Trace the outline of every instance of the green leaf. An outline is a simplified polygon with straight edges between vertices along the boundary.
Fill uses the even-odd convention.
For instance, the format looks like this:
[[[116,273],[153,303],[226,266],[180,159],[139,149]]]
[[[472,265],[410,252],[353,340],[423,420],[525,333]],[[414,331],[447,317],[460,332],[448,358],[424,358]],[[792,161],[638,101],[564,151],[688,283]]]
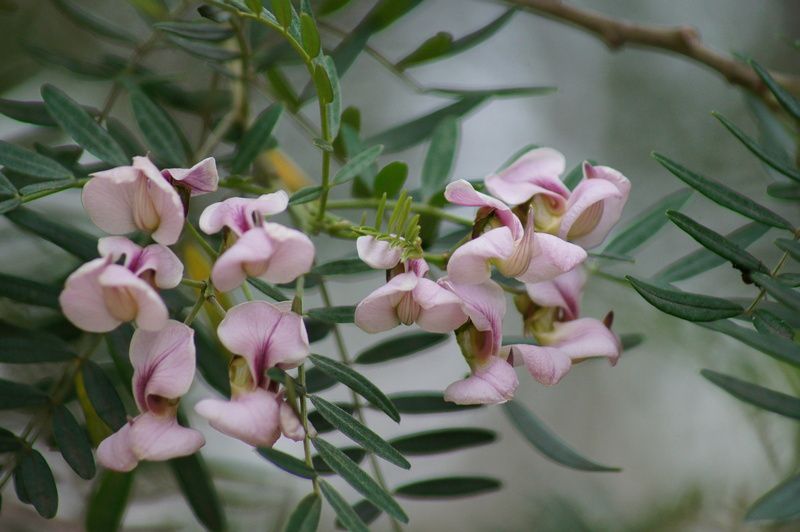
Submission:
[[[36,177],[49,179],[66,178],[72,177],[72,172],[64,167],[60,164],[52,159],[18,146],[0,140],[0,164],[6,169]]]
[[[397,152],[413,146],[426,140],[442,121],[451,117],[462,117],[482,104],[487,100],[488,96],[484,94],[464,97],[454,103],[438,109],[428,114],[391,128],[375,135],[364,142],[369,145],[376,144],[383,144],[386,152]]]
[[[4,410],[37,406],[43,405],[49,402],[49,396],[31,385],[19,383],[3,379],[0,379],[0,410]]]
[[[319,495],[312,493],[302,499],[289,517],[285,530],[285,532],[316,532],[319,524],[321,512],[321,501]]]
[[[381,198],[385,193],[387,198],[395,198],[401,191],[408,175],[408,167],[406,163],[399,161],[394,161],[382,168],[374,178],[374,197]]]
[[[761,79],[783,108],[796,120],[800,120],[800,102],[796,99],[773,78],[770,73],[754,60],[750,60],[749,64]]]
[[[789,200],[800,200],[800,185],[793,183],[770,183],[767,188],[767,194],[778,199]]]
[[[68,344],[56,336],[40,331],[32,331],[20,329],[5,331],[0,339],[0,362],[4,363],[19,364],[51,362],[63,362],[74,360],[76,353]]]
[[[760,351],[776,359],[800,368],[800,345],[780,336],[760,333],[738,325],[730,320],[720,320],[714,322],[698,324],[702,327],[717,331],[732,337],[751,347]]]
[[[676,225],[704,247],[728,261],[732,263],[734,267],[744,272],[768,272],[768,268],[758,259],[733,242],[727,239],[722,235],[700,224],[682,213],[674,211],[667,211],[667,217]]]
[[[579,454],[555,434],[537,417],[530,411],[516,401],[511,401],[502,406],[504,412],[517,430],[537,449],[544,455],[555,462],[573,469],[585,471],[610,472],[620,471],[619,468],[602,465],[587,459]]]
[[[760,273],[755,273],[752,276],[755,283],[762,288],[777,301],[796,311],[800,312],[800,293],[793,289],[774,279],[768,275]]]
[[[669,289],[646,283],[631,276],[626,276],[626,278],[637,292],[652,305],[665,313],[687,320],[697,322],[707,322],[740,315],[744,310],[741,306],[725,299],[681,291],[677,289]]]
[[[389,397],[395,406],[401,414],[418,414],[445,413],[479,408],[483,405],[460,405],[445,401],[441,392],[405,392],[390,395]]]
[[[33,305],[43,306],[55,309],[60,309],[60,305],[58,299],[60,292],[59,287],[0,273],[0,297],[6,297],[12,300]]]
[[[350,181],[363,172],[376,161],[383,150],[383,145],[376,145],[362,151],[349,159],[345,165],[340,168],[334,176],[331,182],[334,185],[342,184]]]
[[[800,419],[800,399],[787,394],[771,390],[767,388],[710,370],[705,369],[700,372],[704,377],[738,399],[762,409],[795,419]]]
[[[423,90],[423,94],[442,96],[452,98],[480,97],[493,98],[516,98],[520,97],[544,95],[557,92],[557,88],[550,86],[529,86],[520,86],[502,87],[482,89],[467,89],[440,87],[428,87]]]
[[[20,199],[16,197],[0,201],[0,214],[4,214],[13,210],[19,207],[22,203]]]
[[[366,451],[359,447],[351,447],[340,449],[344,454],[354,462],[358,464],[363,460],[366,455]],[[315,470],[322,475],[335,473],[320,455],[314,455],[312,458]]]
[[[305,379],[305,388],[307,393],[316,393],[330,388],[338,384],[338,381],[318,368],[313,367],[306,370]]]
[[[323,480],[319,480],[319,486],[323,495],[334,510],[341,523],[349,530],[353,532],[369,532],[368,528],[351,507],[337,491],[330,484]]]
[[[703,248],[695,251],[679,259],[660,270],[654,277],[657,281],[668,283],[684,280],[714,268],[724,263],[725,259],[715,253]],[[725,239],[741,248],[745,248],[754,242],[769,230],[769,226],[753,222],[726,234]]]
[[[396,438],[390,441],[391,445],[405,455],[426,455],[453,451],[491,443],[497,439],[496,433],[490,430],[475,428],[446,428],[415,433]]]
[[[23,196],[28,196],[32,194],[45,191],[52,192],[58,192],[72,188],[75,188],[78,183],[77,179],[70,178],[65,179],[60,179],[44,181],[27,184],[19,189],[19,193]]]
[[[374,432],[359,422],[343,409],[319,397],[311,395],[310,399],[316,409],[324,418],[341,432],[366,449],[394,464],[405,469],[409,469],[411,464],[395,449]]]
[[[276,19],[283,28],[288,28],[292,22],[293,9],[290,0],[271,0],[272,11]]]
[[[310,14],[306,13],[301,13],[300,20],[302,43],[304,50],[308,53],[309,57],[314,58],[318,56],[321,50],[321,45],[319,33],[314,20]]]
[[[234,33],[231,29],[219,24],[207,23],[185,22],[160,22],[153,24],[153,27],[164,32],[189,39],[215,42],[224,41],[233,37]]]
[[[38,451],[31,449],[23,455],[18,465],[19,473],[24,490],[27,497],[40,515],[48,519],[53,518],[56,514],[58,506],[58,495],[54,478],[49,466],[44,458]]]
[[[218,45],[184,38],[173,35],[168,35],[167,40],[189,54],[202,59],[214,62],[224,62],[236,59],[240,57],[240,53],[235,51],[224,48]]]
[[[786,239],[777,239],[775,243],[780,249],[784,251],[796,261],[800,262],[800,242],[794,240]]]
[[[616,234],[602,252],[606,253],[624,255],[628,255],[656,234],[668,222],[665,211],[678,209],[686,203],[692,194],[690,189],[683,188],[668,195],[646,209],[627,224],[623,230]]]
[[[314,411],[308,413],[308,418],[318,433],[324,433],[332,431],[336,428],[322,416],[320,412]],[[341,402],[336,404],[338,407],[348,413],[352,413],[354,410],[351,404]]]
[[[653,157],[668,170],[677,177],[696,190],[713,201],[748,218],[765,224],[784,229],[793,230],[791,223],[779,215],[719,182],[704,177],[689,170],[660,154],[654,153]]]
[[[58,9],[68,18],[77,25],[96,35],[100,35],[116,41],[128,44],[135,44],[137,41],[136,37],[124,29],[109,21],[96,15],[92,12],[84,9],[70,0],[52,0]]]
[[[289,199],[289,205],[297,205],[309,202],[315,200],[321,196],[323,188],[320,185],[305,187],[295,192]]]
[[[429,198],[444,188],[451,174],[454,164],[458,145],[459,129],[458,121],[454,117],[450,116],[442,120],[433,131],[429,148],[426,154],[422,171],[421,182],[422,193],[424,198]]]
[[[753,325],[759,333],[778,335],[792,340],[794,336],[794,329],[777,315],[765,309],[756,309],[753,315]]]
[[[103,470],[95,483],[92,493],[89,498],[85,524],[87,532],[100,532],[115,531],[120,528],[125,512],[133,483],[134,471],[123,473],[107,470]]]
[[[788,479],[774,488],[764,495],[750,507],[746,515],[745,520],[749,522],[770,520],[771,521],[789,521],[800,518],[800,473]]]
[[[143,92],[133,91],[130,96],[133,113],[140,130],[147,144],[154,152],[158,159],[173,167],[188,167],[188,162],[184,148],[185,142],[180,131],[164,110],[146,96]]]
[[[9,452],[15,452],[20,450],[23,445],[21,440],[15,434],[8,430],[0,427],[0,452],[4,453]]]
[[[342,275],[349,275],[375,271],[368,265],[356,257],[352,259],[343,259],[327,262],[317,266],[312,269],[312,273],[323,276]]]
[[[286,301],[290,299],[276,287],[260,279],[249,277],[247,282],[264,294],[276,301]]]
[[[400,416],[397,410],[389,399],[385,396],[381,390],[362,375],[346,365],[342,363],[320,355],[312,354],[309,357],[315,366],[366,399],[371,404],[385,413],[396,422],[400,423]]]
[[[796,287],[800,286],[800,273],[782,273],[776,277],[779,281],[789,286]]]
[[[47,240],[84,261],[88,261],[98,257],[97,244],[97,239],[83,231],[70,226],[62,222],[58,222],[49,217],[44,216],[38,212],[21,206],[14,211],[6,213],[6,217],[16,225]]]
[[[620,335],[620,342],[621,342],[623,351],[627,351],[633,349],[639,345],[644,341],[645,337],[641,334],[634,333],[632,334],[624,334]]]
[[[310,309],[307,313],[309,317],[331,323],[354,323],[354,318],[355,306],[335,306],[331,307],[323,307],[314,309]]]
[[[372,364],[379,363],[411,355],[423,350],[433,347],[447,341],[450,336],[446,334],[432,333],[420,331],[415,331],[394,336],[378,343],[368,348],[355,357],[355,363],[362,364]]]
[[[302,478],[311,479],[316,477],[318,474],[303,461],[290,455],[272,448],[260,447],[257,450],[259,454],[279,468],[289,473]]]
[[[314,446],[328,465],[341,476],[344,480],[376,506],[403,523],[408,523],[408,517],[403,510],[392,497],[381,486],[362,470],[350,458],[337,448],[323,439],[315,438],[312,441]]]
[[[113,166],[121,166],[129,164],[128,157],[108,132],[104,129],[91,117],[87,111],[60,89],[48,84],[42,87],[41,93],[48,111],[62,129],[74,139],[76,143],[101,160]]]
[[[4,174],[0,173],[0,197],[5,196],[16,196],[18,192],[15,186]]]
[[[78,475],[86,480],[94,477],[96,470],[90,442],[86,431],[78,423],[70,411],[64,405],[57,405],[53,411],[52,424],[53,435],[59,450],[65,460]]]
[[[0,98],[0,113],[10,118],[20,122],[43,126],[52,127],[57,125],[49,113],[44,103],[35,101],[18,101]]]
[[[447,499],[478,495],[499,490],[503,484],[497,479],[487,477],[467,476],[453,476],[423,480],[403,485],[395,489],[395,495],[413,499]]]
[[[326,104],[326,126],[326,136],[325,140],[332,142],[337,136],[339,131],[341,120],[341,97],[339,77],[337,73],[337,67],[330,56],[323,56],[319,59],[319,63],[324,70],[327,78],[330,83],[331,93],[330,99]],[[379,144],[377,143],[367,143],[370,144]]]
[[[86,361],[81,369],[81,373],[86,391],[92,405],[100,418],[114,431],[118,430],[127,423],[127,415],[123,404],[112,383],[100,366],[91,361]]]
[[[133,156],[146,154],[146,150],[139,141],[127,127],[120,121],[110,116],[106,121],[106,126],[109,133],[120,146],[128,157],[132,158]]]
[[[358,516],[365,524],[369,524],[376,520],[383,512],[372,503],[365,499],[363,499],[354,505],[353,504],[353,509]],[[337,518],[335,525],[337,529],[343,529],[344,527],[341,522]]]
[[[228,356],[223,350],[210,333],[205,328],[194,324],[195,333],[196,357],[197,368],[205,381],[225,397],[230,397],[231,393],[228,363]],[[127,348],[123,351],[127,354]]]
[[[440,59],[461,53],[488,39],[507,23],[516,11],[513,7],[488,24],[454,41],[451,35],[442,32],[429,39],[419,47],[399,61],[396,65],[401,70],[430,61]]]
[[[800,181],[800,172],[785,162],[773,156],[770,152],[763,148],[753,139],[748,136],[730,121],[722,115],[712,111],[712,115],[716,118],[749,150],[769,166],[786,176],[796,181]]]
[[[310,344],[324,339],[330,332],[334,325],[330,323],[306,317],[307,318],[303,318]]]
[[[231,172],[237,174],[244,173],[258,155],[268,146],[271,134],[277,123],[283,110],[282,104],[275,104],[262,111],[245,134],[239,143],[236,154],[231,165]]]
[[[214,531],[223,531],[226,527],[223,509],[209,472],[199,452],[191,455],[172,459],[168,462],[177,481],[181,491],[199,522],[208,529]]]

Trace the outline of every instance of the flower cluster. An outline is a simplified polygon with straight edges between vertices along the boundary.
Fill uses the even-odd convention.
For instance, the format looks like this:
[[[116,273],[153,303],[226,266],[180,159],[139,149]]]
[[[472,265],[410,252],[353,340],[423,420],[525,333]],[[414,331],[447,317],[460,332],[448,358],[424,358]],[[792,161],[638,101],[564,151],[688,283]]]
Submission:
[[[387,284],[366,297],[356,308],[356,324],[368,332],[385,331],[397,325],[416,323],[423,329],[434,332],[456,331],[457,341],[472,373],[468,378],[451,384],[445,391],[445,399],[460,404],[500,403],[511,399],[519,382],[512,365],[525,365],[531,375],[542,384],[556,384],[574,363],[589,357],[603,356],[615,363],[622,349],[618,339],[610,329],[610,320],[579,319],[578,304],[584,281],[581,265],[587,257],[586,249],[599,245],[619,218],[631,187],[627,178],[612,168],[583,163],[583,180],[571,191],[559,178],[566,168],[563,155],[549,147],[530,150],[502,172],[488,176],[483,182],[491,195],[484,194],[464,179],[448,184],[444,197],[454,205],[478,207],[470,239],[453,251],[447,262],[447,275],[435,282],[425,277],[429,268],[423,259],[413,259],[400,264],[400,253],[386,242],[362,236],[357,245],[361,259],[372,267],[387,269]],[[525,321],[525,332],[535,343],[504,345],[502,326],[507,307],[502,287],[491,278],[493,266],[501,276],[523,282],[528,293],[515,301]]]

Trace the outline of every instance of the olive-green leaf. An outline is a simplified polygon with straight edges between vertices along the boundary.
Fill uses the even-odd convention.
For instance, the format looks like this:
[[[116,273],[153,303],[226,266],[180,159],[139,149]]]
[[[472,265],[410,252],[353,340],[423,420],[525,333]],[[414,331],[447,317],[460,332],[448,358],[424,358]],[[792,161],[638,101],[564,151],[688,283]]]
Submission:
[[[751,506],[746,515],[745,520],[749,522],[756,521],[789,521],[794,520],[800,517],[800,475],[796,475],[791,477],[774,488],[764,495]]]
[[[181,133],[175,124],[162,108],[155,103],[141,91],[133,91],[130,97],[133,113],[140,130],[147,144],[154,152],[158,159],[171,166],[180,167],[188,167],[188,162],[184,148],[185,144]]]
[[[362,364],[372,364],[379,363],[411,355],[423,350],[436,346],[448,340],[449,334],[434,333],[419,331],[415,331],[394,336],[378,343],[361,352],[355,359],[355,363]]]
[[[312,461],[314,465],[314,469],[321,475],[334,474],[335,472],[325,461],[319,454],[312,456]],[[339,449],[354,462],[358,464],[363,460],[366,455],[366,451],[359,447],[350,447]]]
[[[537,417],[530,411],[516,401],[512,401],[503,405],[504,412],[517,430],[537,449],[544,455],[557,463],[573,469],[585,471],[610,472],[620,471],[619,468],[602,465],[587,459],[579,454],[555,434]]]
[[[72,172],[54,160],[27,149],[0,140],[0,164],[6,169],[36,177],[50,179],[67,178],[72,177]]]
[[[286,453],[271,448],[261,447],[256,451],[263,457],[279,468],[289,473],[302,478],[311,479],[317,477],[317,472],[312,469],[303,461]]]
[[[168,462],[177,481],[183,495],[200,523],[212,531],[221,531],[226,529],[224,512],[209,471],[199,452],[191,455],[172,459]]]
[[[322,416],[320,412],[316,411],[312,411],[308,413],[308,418],[318,433],[326,433],[335,430],[336,427],[333,425]],[[340,402],[335,404],[341,409],[348,413],[352,413],[354,410],[353,406],[348,403]]]
[[[118,530],[122,522],[133,483],[135,471],[122,473],[110,470],[103,470],[95,482],[94,488],[89,499],[85,523],[87,532],[105,532]]]
[[[45,459],[38,451],[31,449],[22,456],[18,465],[19,473],[25,493],[30,502],[41,516],[49,519],[55,516],[58,506],[58,494],[53,474]]]
[[[215,44],[185,38],[174,35],[168,35],[167,40],[189,54],[200,58],[214,62],[223,62],[232,60],[240,57],[240,53],[236,51],[227,49]]]
[[[353,505],[353,509],[358,516],[365,524],[369,524],[376,520],[383,512],[372,503],[365,499],[364,499]],[[344,527],[337,517],[335,524],[337,529],[344,529]]]
[[[300,16],[300,22],[302,42],[303,47],[309,57],[314,58],[319,55],[321,48],[320,36],[313,17],[308,13],[303,12]]]
[[[490,430],[478,428],[445,428],[415,433],[392,439],[389,443],[405,455],[424,455],[448,452],[491,443],[497,439],[496,433]]]
[[[758,332],[736,324],[730,320],[720,320],[707,323],[699,323],[702,327],[717,331],[732,337],[751,347],[760,351],[776,359],[800,368],[800,346],[790,340],[780,336]]]
[[[245,172],[250,165],[256,158],[270,143],[270,137],[280,117],[283,110],[283,106],[279,104],[275,104],[262,111],[245,134],[239,143],[236,154],[231,165],[231,172],[237,174]]]
[[[65,460],[78,475],[86,480],[94,477],[96,471],[94,459],[89,438],[84,428],[79,425],[70,411],[64,405],[59,405],[54,408],[52,419],[52,430],[58,448]]]
[[[355,306],[334,306],[330,307],[322,307],[309,310],[307,313],[309,317],[331,323],[354,323]]]
[[[442,189],[447,182],[452,171],[456,156],[456,151],[458,146],[459,128],[458,122],[455,117],[450,116],[442,120],[433,131],[430,144],[423,165],[421,177],[421,190],[424,198],[429,198]]]
[[[445,401],[442,392],[402,392],[388,396],[401,414],[409,414],[413,415],[420,414],[445,413],[467,410],[472,409],[479,408],[483,405],[459,405],[451,402]]]
[[[309,202],[315,200],[320,197],[323,189],[320,185],[315,185],[302,188],[294,193],[292,195],[289,200],[289,205],[297,205]]]
[[[665,215],[666,210],[678,209],[686,203],[693,193],[690,189],[682,188],[664,197],[646,209],[627,224],[625,228],[616,235],[602,251],[606,254],[628,255],[655,235],[668,221]]]
[[[335,446],[320,438],[313,438],[314,446],[328,465],[342,477],[349,484],[371,502],[395,518],[404,523],[408,523],[408,517],[396,501],[374,480],[362,470],[351,459]]]
[[[204,380],[221,394],[226,397],[230,397],[231,393],[230,383],[228,369],[228,356],[219,344],[205,328],[196,324],[194,325],[195,333],[196,355],[197,368]],[[127,354],[127,346],[123,351]]]
[[[317,396],[311,395],[310,399],[316,409],[324,418],[341,432],[363,447],[390,462],[404,469],[410,469],[410,463],[395,449],[378,435],[355,419],[343,409]]]
[[[786,200],[800,200],[800,185],[793,183],[772,183],[767,186],[767,194],[775,198]]]
[[[344,527],[352,532],[369,532],[369,529],[346,501],[330,484],[323,480],[319,480],[319,485],[321,492],[333,509]]]
[[[112,136],[93,119],[86,110],[61,90],[51,85],[44,85],[41,90],[42,97],[50,114],[65,132],[76,141],[76,143],[101,160],[113,166],[121,166],[129,164],[128,157]]]
[[[320,355],[312,354],[309,357],[315,366],[363,397],[371,404],[385,413],[396,422],[400,422],[400,416],[397,410],[392,403],[377,386],[372,383],[365,377],[348,366],[342,363]]]
[[[467,476],[454,476],[422,480],[400,486],[393,491],[397,496],[414,499],[448,499],[479,495],[498,490],[503,486],[499,480],[489,477]]]
[[[274,286],[258,278],[249,277],[247,282],[264,294],[276,301],[286,301],[290,299]]]
[[[704,377],[738,399],[756,406],[762,409],[795,419],[800,419],[800,399],[784,393],[775,391],[740,379],[719,373],[705,368],[701,373]]]
[[[98,257],[97,239],[89,234],[60,221],[56,221],[52,218],[41,214],[37,211],[21,207],[4,215],[16,225],[41,237],[84,261],[91,260]]]
[[[790,339],[794,338],[794,329],[781,318],[767,309],[759,308],[753,312],[753,324],[757,331],[766,334],[771,334],[781,336]]]
[[[36,388],[30,385],[11,381],[4,379],[0,379],[0,410],[4,410],[44,405],[49,401],[48,395]]]
[[[308,393],[316,393],[330,388],[338,384],[338,381],[318,368],[312,367],[305,371],[305,388]]]
[[[767,275],[762,273],[756,273],[752,276],[755,283],[762,288],[777,301],[800,313],[800,292],[791,288]]]
[[[340,83],[336,65],[332,57],[326,55],[319,58],[319,63],[323,68],[330,83],[331,93],[330,101],[326,105],[326,111],[327,125],[326,130],[327,136],[326,140],[331,142],[337,137],[341,122],[341,100]],[[370,143],[374,145],[379,143]]]
[[[749,64],[761,79],[783,108],[796,120],[800,120],[800,102],[785,89],[771,76],[769,72],[754,60],[750,60]]]
[[[321,501],[319,495],[312,493],[302,499],[289,517],[285,530],[285,532],[316,532],[319,523],[321,511]]]
[[[366,149],[358,153],[349,159],[346,164],[339,169],[331,181],[333,185],[343,184],[350,181],[363,172],[374,163],[383,150],[383,145],[377,145]]]
[[[666,313],[689,321],[700,322],[707,322],[737,316],[745,310],[738,304],[722,298],[686,292],[675,289],[666,288],[650,284],[627,275],[626,278],[637,292],[652,305]]]
[[[399,161],[393,161],[382,168],[377,174],[374,179],[374,196],[380,198],[385,194],[387,198],[395,198],[401,191],[408,175],[408,167],[406,163]]]
[[[340,275],[350,275],[374,271],[370,266],[357,257],[352,259],[341,259],[327,262],[314,267],[312,273],[325,276]]]
[[[4,363],[19,364],[51,362],[64,362],[72,360],[76,357],[76,353],[65,341],[54,335],[41,331],[16,329],[5,332],[0,338],[0,362]]]
[[[769,209],[717,181],[711,180],[693,172],[662,155],[654,153],[653,157],[669,171],[688,185],[713,201],[748,218],[765,224],[784,229],[793,230],[792,224],[787,220]]]
[[[97,414],[109,427],[116,431],[127,423],[127,415],[123,404],[112,383],[101,367],[92,361],[86,361],[82,367],[81,373],[87,394]]]
[[[5,297],[23,303],[47,307],[56,309],[60,308],[58,299],[60,292],[60,288],[56,286],[42,283],[5,274],[0,274],[0,297]]]
[[[229,28],[220,24],[188,22],[159,22],[152,25],[154,28],[167,33],[193,40],[218,42],[224,41],[234,36],[234,32]]]
[[[94,12],[84,9],[70,0],[51,0],[63,14],[77,25],[89,31],[93,34],[100,35],[119,42],[130,44],[135,44],[137,41],[136,37],[124,29],[109,21],[96,15]]]
[[[19,101],[0,98],[0,113],[10,118],[20,122],[49,127],[57,126],[57,124],[50,115],[44,103],[36,101]]]
[[[800,262],[800,242],[793,240],[781,238],[776,240],[775,243],[778,247],[784,251],[796,261]]]

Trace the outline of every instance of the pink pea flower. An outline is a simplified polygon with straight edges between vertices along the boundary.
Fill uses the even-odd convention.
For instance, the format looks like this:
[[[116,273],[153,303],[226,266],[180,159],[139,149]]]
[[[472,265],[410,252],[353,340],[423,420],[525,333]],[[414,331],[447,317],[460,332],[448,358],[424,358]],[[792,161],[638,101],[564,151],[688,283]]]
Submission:
[[[254,301],[240,304],[230,309],[217,329],[219,339],[226,348],[236,355],[231,367],[233,393],[231,400],[207,399],[200,401],[195,407],[196,412],[207,419],[214,429],[251,445],[271,447],[282,433],[291,439],[298,440],[304,438],[304,431],[294,411],[278,389],[278,383],[269,379],[265,373],[272,367],[287,369],[298,367],[310,353],[306,330],[301,317],[291,311],[290,305],[274,305],[264,301]]]
[[[288,195],[281,190],[276,192],[262,195],[257,198],[249,198],[233,197],[220,202],[209,205],[203,212],[199,220],[199,227],[207,234],[214,234],[226,227],[232,231],[235,235],[240,236],[249,230],[262,224],[264,217],[278,214],[286,210],[288,203]]]
[[[121,472],[132,471],[141,460],[160,461],[192,454],[205,444],[202,433],[179,425],[177,419],[177,404],[181,396],[189,391],[195,372],[195,349],[193,341],[194,332],[190,327],[171,319],[164,328],[156,333],[139,329],[134,332],[130,346],[130,357],[134,370],[132,382],[135,401],[140,413],[113,434],[101,442],[97,450],[98,461],[106,468]]]
[[[525,285],[526,291],[530,299],[537,305],[541,307],[553,307],[558,308],[560,312],[559,321],[566,321],[578,318],[580,311],[580,303],[583,289],[586,282],[586,273],[581,266],[576,268],[551,280],[538,283],[529,283]]]
[[[162,174],[171,184],[189,189],[192,196],[200,195],[216,191],[218,187],[219,177],[214,157],[208,157],[188,169],[180,168],[174,168],[162,170]]]
[[[356,242],[357,251],[360,259],[374,269],[381,269],[388,270],[393,268],[400,262],[402,255],[402,249],[396,246],[392,246],[390,242],[384,241],[372,236],[363,235],[359,237]]]
[[[449,384],[444,393],[445,400],[459,404],[497,404],[511,400],[518,385],[518,379],[514,370],[501,351],[502,335],[502,321],[506,310],[504,292],[495,282],[489,281],[476,285],[458,285],[445,278],[438,280],[440,285],[458,296],[461,300],[469,321],[456,331],[456,336],[463,355],[470,367],[472,374],[465,379]]]
[[[183,272],[183,265],[177,256],[166,246],[154,244],[142,248],[125,237],[106,237],[99,240],[98,247],[101,257],[82,265],[69,276],[59,299],[64,314],[77,327],[90,332],[109,332],[124,322],[134,321],[138,327],[147,330],[160,330],[168,321],[168,311],[156,288],[166,289],[175,287],[180,283]]]
[[[551,148],[543,147],[533,149],[524,154],[506,168],[498,173],[487,176],[484,181],[487,188],[492,196],[500,199],[510,205],[517,205],[524,204],[537,195],[544,195],[554,202],[553,208],[557,208],[565,203],[570,194],[569,190],[562,182],[560,177],[565,171],[565,158],[561,153]]]
[[[147,157],[133,157],[133,166],[123,166],[92,174],[92,179],[83,187],[82,198],[83,204],[91,220],[101,229],[108,233],[120,235],[139,230],[150,234],[156,242],[166,245],[171,245],[177,242],[183,227],[184,219],[184,208],[179,194],[155,166]]]
[[[373,292],[360,302],[355,311],[355,323],[363,330],[370,333],[386,331],[400,324],[409,325],[415,323],[424,330],[437,333],[444,333],[454,330],[466,321],[467,317],[463,310],[460,298],[425,276],[429,269],[427,263],[422,259],[411,259],[403,265],[403,272],[395,275],[383,286]]]
[[[459,180],[449,184],[445,191],[445,198],[458,205],[479,207],[478,220],[487,220],[490,225],[495,219],[500,227],[492,228],[456,249],[448,261],[447,272],[452,282],[458,284],[479,284],[490,278],[492,263],[505,276],[514,277],[523,282],[539,282],[551,279],[574,268],[586,259],[587,253],[580,247],[569,243],[551,234],[535,232],[533,210],[528,210],[524,225],[513,211],[499,200],[476,191],[467,181]]]

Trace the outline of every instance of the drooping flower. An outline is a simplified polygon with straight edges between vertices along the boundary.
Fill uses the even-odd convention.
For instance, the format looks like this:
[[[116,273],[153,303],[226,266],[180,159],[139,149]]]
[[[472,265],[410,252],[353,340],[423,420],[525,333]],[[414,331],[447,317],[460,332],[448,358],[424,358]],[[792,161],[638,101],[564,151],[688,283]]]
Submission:
[[[586,282],[586,273],[582,266],[574,269],[551,280],[538,283],[529,283],[525,285],[527,294],[531,301],[540,307],[555,308],[560,311],[560,315],[555,317],[560,321],[575,320],[580,314],[580,305],[583,289]]]
[[[219,177],[214,157],[208,157],[188,169],[180,168],[173,168],[162,170],[162,175],[173,185],[186,188],[190,190],[192,196],[200,195],[216,191],[218,187]]]
[[[425,276],[429,269],[427,263],[422,259],[412,259],[391,271],[389,281],[383,286],[377,289],[360,302],[355,311],[355,323],[363,330],[370,333],[386,331],[400,324],[409,325],[415,323],[424,330],[437,333],[444,333],[454,330],[466,321],[467,317],[463,310],[460,298]]]
[[[282,433],[294,440],[302,439],[304,434],[300,422],[291,406],[286,402],[277,382],[270,380],[266,373],[272,367],[288,369],[299,366],[310,353],[306,330],[301,317],[292,312],[289,305],[274,305],[264,301],[254,301],[240,304],[230,309],[218,328],[219,339],[226,348],[236,355],[231,363],[232,395],[231,400],[205,399],[195,405],[196,412],[207,419],[216,430],[255,446],[272,446]]]
[[[392,246],[391,243],[377,238],[373,236],[364,235],[359,237],[356,242],[357,251],[360,259],[374,269],[381,269],[388,270],[393,268],[400,262],[402,255],[402,249],[397,246]]]
[[[501,350],[502,340],[502,321],[506,310],[503,289],[492,280],[476,285],[457,285],[447,278],[439,279],[440,285],[455,294],[461,299],[464,311],[470,319],[456,331],[456,337],[463,355],[471,370],[471,375],[465,379],[454,382],[447,387],[444,393],[445,400],[459,404],[496,404],[505,402],[511,399],[518,385],[518,380],[514,369],[507,361]]]
[[[156,242],[166,245],[171,245],[177,242],[183,227],[184,219],[184,209],[180,196],[176,190],[147,157],[133,157],[133,166],[123,166],[95,173],[83,189],[82,196],[83,205],[92,221],[101,229],[110,234],[122,235],[138,230],[149,233]]]
[[[132,382],[135,402],[141,414],[129,421],[113,434],[101,442],[97,450],[98,461],[106,468],[123,472],[133,470],[141,460],[160,461],[192,454],[204,445],[205,441],[201,433],[193,429],[181,426],[177,420],[177,402],[190,388],[195,372],[195,349],[193,341],[194,330],[179,322],[170,320],[166,326],[156,333],[139,329],[134,332],[130,346],[130,357],[134,370]]]
[[[264,221],[264,216],[282,212],[288,204],[288,197],[284,191],[263,195],[257,199],[233,198],[211,205],[201,214],[200,227],[205,233],[212,234],[226,228],[230,229],[230,238],[235,240],[218,258],[212,270],[212,280],[216,288],[222,291],[228,291],[237,287],[250,276],[276,283],[286,283],[309,271],[313,263],[315,252],[313,244],[309,238],[300,231],[278,224]]]
[[[524,282],[539,282],[551,279],[574,268],[585,260],[587,253],[580,247],[569,243],[553,235],[534,231],[533,208],[524,213],[524,225],[516,214],[501,201],[476,191],[468,181],[460,180],[449,184],[445,191],[445,198],[458,205],[479,207],[476,224],[482,224],[486,230],[455,250],[449,260],[447,267],[448,276],[454,284],[477,284],[486,281],[491,276],[491,265],[495,265],[505,277],[514,277]]]
[[[108,332],[124,322],[134,321],[138,327],[147,330],[160,330],[168,320],[167,308],[155,288],[168,289],[180,284],[183,272],[183,265],[177,256],[166,246],[154,244],[142,248],[125,237],[106,237],[99,240],[98,247],[101,257],[82,265],[69,276],[59,299],[64,314],[77,327],[90,332]]]

